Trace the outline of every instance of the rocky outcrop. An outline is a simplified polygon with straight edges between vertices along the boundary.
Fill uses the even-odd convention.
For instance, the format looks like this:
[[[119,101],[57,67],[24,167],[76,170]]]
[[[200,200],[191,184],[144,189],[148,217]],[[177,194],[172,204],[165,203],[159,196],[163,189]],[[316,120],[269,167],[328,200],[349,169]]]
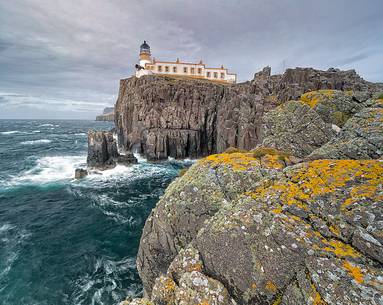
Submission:
[[[80,179],[86,177],[88,174],[87,170],[82,168],[79,168],[75,169],[75,179]]]
[[[267,113],[263,118],[263,140],[262,145],[268,147],[273,147],[287,152],[298,157],[302,157],[306,156],[316,149],[320,147],[334,137],[336,133],[332,128],[331,124],[324,122],[318,113],[302,102],[298,101],[290,101]]]
[[[256,74],[252,81],[234,85],[219,84],[203,80],[176,79],[162,76],[146,76],[138,79],[134,77],[127,79],[121,80],[119,95],[115,109],[115,119],[117,135],[122,149],[128,151],[135,151],[143,154],[150,160],[165,159],[170,156],[175,158],[198,157],[222,151],[229,147],[236,147],[246,149],[252,149],[262,142],[262,119],[265,113],[285,102],[292,99],[299,99],[301,95],[309,91],[324,89],[350,90],[371,92],[377,89],[378,85],[367,82],[358,76],[354,70],[346,71],[341,71],[334,69],[323,71],[307,68],[288,69],[283,75],[271,75],[269,67]],[[327,121],[323,115],[322,120]]]
[[[321,147],[313,151],[308,157],[308,159],[375,159],[383,157],[383,99],[371,99],[366,102],[369,106],[361,110],[348,120],[337,136]]]
[[[289,101],[263,115],[262,136],[262,145],[283,150],[299,157],[305,157],[312,153],[314,154],[308,158],[328,158],[337,159],[344,158],[348,159],[375,158],[381,155],[380,148],[383,144],[381,133],[382,127],[379,108],[381,104],[377,99],[371,98],[370,92],[328,90],[311,91],[302,95],[299,101]]]
[[[140,244],[137,266],[144,285],[147,304],[334,304],[380,304],[383,290],[381,275],[383,270],[382,206],[383,164],[377,160],[318,160],[295,164],[294,158],[271,149],[262,148],[251,152],[236,152],[213,155],[199,161],[182,176],[171,184],[146,222]],[[141,304],[136,299],[125,304]]]
[[[161,108],[152,109],[159,101],[149,105],[147,116],[142,116],[143,122],[134,117],[139,106],[128,102],[120,104],[133,108],[120,112],[133,115],[124,121],[124,115],[115,120],[124,124],[119,137],[125,141],[124,148],[137,147],[154,159],[166,157],[169,149],[175,149],[176,156],[188,156],[189,146],[184,146],[184,139],[175,142],[178,129],[167,129],[173,121],[157,120],[171,115],[168,100],[172,100],[173,114],[180,110],[175,103],[177,95],[183,102],[182,115],[177,113],[175,121],[180,126],[186,127],[183,117],[194,118],[189,103],[195,106],[202,125],[193,125],[194,139],[200,139],[204,133],[203,141],[193,142],[190,128],[184,128],[186,143],[199,143],[193,147],[193,156],[222,150],[229,146],[238,146],[219,154],[214,154],[200,160],[169,186],[147,220],[142,234],[137,260],[137,267],[144,286],[144,298],[123,301],[124,305],[149,304],[153,305],[250,304],[285,304],[377,305],[383,303],[383,205],[383,164],[381,160],[383,143],[383,95],[373,95],[374,85],[363,81],[352,71],[318,71],[307,69],[288,70],[284,75],[271,76],[267,68],[255,75],[254,81],[233,86],[200,83],[196,93],[189,84],[175,82],[168,89],[169,79],[160,79],[164,87],[153,95],[151,99],[163,98]],[[149,95],[154,79],[147,78],[141,88],[146,93],[137,93],[136,100]],[[142,142],[141,135],[146,133],[156,139]],[[149,131],[145,126],[156,126],[157,122],[165,127]],[[124,134],[127,125],[136,131]],[[183,99],[193,92],[193,99]],[[132,93],[120,92],[121,97]],[[163,136],[159,147],[157,139]],[[351,88],[366,91],[350,91]],[[342,82],[336,75],[344,77]]]
[[[90,130],[88,133],[88,149],[87,164],[90,169],[94,168],[103,170],[115,167],[117,163],[126,164],[137,163],[137,160],[132,153],[128,153],[124,155],[120,155],[117,148],[117,142],[114,138],[112,132],[104,131],[98,131]]]
[[[103,109],[103,114],[96,116],[96,121],[109,121],[113,122],[114,120],[114,107],[108,107]]]

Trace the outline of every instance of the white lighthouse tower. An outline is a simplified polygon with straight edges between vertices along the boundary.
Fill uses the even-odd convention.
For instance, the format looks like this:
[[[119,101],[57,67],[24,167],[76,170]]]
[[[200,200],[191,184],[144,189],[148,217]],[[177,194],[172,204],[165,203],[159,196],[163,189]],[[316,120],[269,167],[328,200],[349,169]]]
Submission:
[[[152,62],[151,56],[150,47],[144,39],[144,41],[142,45],[141,43],[140,50],[139,59],[139,63],[136,67],[136,77],[140,77],[144,75],[154,74],[149,70],[145,68],[147,68],[147,64],[151,64]]]
[[[141,67],[145,68],[145,64],[150,63],[152,62],[151,57],[150,47],[144,39],[144,41],[142,45],[141,43],[140,50],[139,59],[139,63]]]

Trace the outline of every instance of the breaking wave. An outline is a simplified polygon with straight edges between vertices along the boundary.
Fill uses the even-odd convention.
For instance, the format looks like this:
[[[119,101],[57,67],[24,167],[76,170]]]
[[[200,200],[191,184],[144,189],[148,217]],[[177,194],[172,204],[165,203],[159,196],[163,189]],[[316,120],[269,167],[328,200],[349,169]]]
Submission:
[[[86,155],[80,156],[59,156],[43,157],[37,160],[35,165],[32,169],[25,171],[14,177],[7,183],[11,186],[13,185],[28,184],[43,184],[62,181],[66,180],[68,181],[74,178],[74,174],[75,168],[80,167],[85,165],[86,161]]]

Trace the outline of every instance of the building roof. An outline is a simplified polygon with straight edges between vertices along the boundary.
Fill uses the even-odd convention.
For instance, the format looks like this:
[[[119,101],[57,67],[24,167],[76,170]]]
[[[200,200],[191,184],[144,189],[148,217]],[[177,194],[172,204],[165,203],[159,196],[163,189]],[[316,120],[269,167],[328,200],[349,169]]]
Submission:
[[[150,51],[150,47],[144,39],[144,41],[142,45],[141,43],[140,50],[141,51]]]

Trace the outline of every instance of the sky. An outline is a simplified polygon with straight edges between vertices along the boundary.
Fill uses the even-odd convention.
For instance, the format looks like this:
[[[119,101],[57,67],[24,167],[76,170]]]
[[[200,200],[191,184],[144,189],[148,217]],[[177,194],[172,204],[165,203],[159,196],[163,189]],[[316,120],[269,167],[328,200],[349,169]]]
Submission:
[[[383,82],[383,0],[189,0],[11,0],[0,0],[0,118],[37,119],[92,119],[106,107],[115,104],[120,79],[130,77],[138,60],[139,47],[144,39],[149,43],[153,56],[160,60],[172,60],[197,61],[201,59],[209,66],[218,66],[222,64],[232,72],[238,74],[239,81],[252,80],[254,73],[269,65],[274,74],[283,72],[286,68],[301,67],[355,69],[366,81]]]

